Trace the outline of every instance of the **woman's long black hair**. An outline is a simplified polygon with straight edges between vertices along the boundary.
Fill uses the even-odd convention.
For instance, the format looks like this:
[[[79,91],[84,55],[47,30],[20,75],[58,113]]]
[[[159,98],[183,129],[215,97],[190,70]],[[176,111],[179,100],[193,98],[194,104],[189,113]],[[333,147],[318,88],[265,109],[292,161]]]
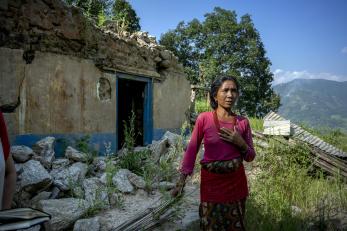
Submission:
[[[238,93],[239,91],[239,84],[236,77],[232,76],[223,76],[216,78],[213,82],[210,89],[210,105],[214,110],[217,109],[218,105],[214,98],[216,97],[218,90],[222,85],[223,83],[224,82],[228,80],[232,81],[235,83]]]

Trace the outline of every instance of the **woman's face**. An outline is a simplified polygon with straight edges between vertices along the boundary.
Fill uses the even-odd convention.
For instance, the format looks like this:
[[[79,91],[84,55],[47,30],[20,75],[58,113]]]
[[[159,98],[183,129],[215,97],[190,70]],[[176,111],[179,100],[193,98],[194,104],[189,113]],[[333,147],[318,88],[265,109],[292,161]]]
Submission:
[[[218,107],[222,107],[226,109],[228,109],[232,108],[236,101],[238,97],[238,92],[237,87],[234,81],[230,80],[225,80],[227,81],[224,81],[219,89],[218,88],[217,94],[214,98],[216,101],[218,105]]]

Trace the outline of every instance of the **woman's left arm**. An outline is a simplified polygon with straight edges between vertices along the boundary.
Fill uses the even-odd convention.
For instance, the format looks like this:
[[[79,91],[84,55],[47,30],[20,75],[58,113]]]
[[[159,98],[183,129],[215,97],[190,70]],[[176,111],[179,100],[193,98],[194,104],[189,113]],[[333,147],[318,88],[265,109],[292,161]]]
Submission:
[[[248,162],[252,161],[255,158],[256,154],[254,149],[252,136],[252,132],[249,121],[247,118],[246,121],[245,129],[243,138],[247,145],[247,149],[246,149],[242,152],[244,160]]]

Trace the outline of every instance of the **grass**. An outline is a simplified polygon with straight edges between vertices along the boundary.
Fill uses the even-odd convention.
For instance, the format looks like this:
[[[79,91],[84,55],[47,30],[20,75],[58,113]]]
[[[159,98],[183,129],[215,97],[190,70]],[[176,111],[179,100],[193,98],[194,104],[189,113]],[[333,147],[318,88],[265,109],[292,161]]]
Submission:
[[[199,99],[201,100],[196,100],[195,103],[195,112],[198,113],[204,112],[206,111],[210,111],[212,110],[210,106],[209,102],[206,101],[206,99]]]
[[[270,147],[265,150],[256,146],[258,156],[255,163],[260,170],[256,178],[250,178],[251,191],[247,204],[246,222],[247,230],[257,230],[261,231],[274,230],[288,231],[295,230],[338,230],[331,221],[336,214],[342,211],[347,211],[347,191],[346,184],[341,181],[338,176],[328,178],[321,172],[313,167],[309,158],[309,148],[301,144],[285,145],[276,141],[270,141]]]

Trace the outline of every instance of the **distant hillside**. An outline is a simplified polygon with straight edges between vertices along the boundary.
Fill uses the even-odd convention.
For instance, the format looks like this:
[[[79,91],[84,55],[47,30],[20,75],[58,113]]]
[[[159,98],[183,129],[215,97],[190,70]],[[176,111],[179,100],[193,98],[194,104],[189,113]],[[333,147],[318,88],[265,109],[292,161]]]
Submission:
[[[281,97],[281,105],[278,113],[298,124],[303,123],[316,128],[330,127],[331,128],[340,128],[342,131],[347,132],[347,81],[341,82],[319,79],[297,79],[287,83],[275,85],[274,89]]]

